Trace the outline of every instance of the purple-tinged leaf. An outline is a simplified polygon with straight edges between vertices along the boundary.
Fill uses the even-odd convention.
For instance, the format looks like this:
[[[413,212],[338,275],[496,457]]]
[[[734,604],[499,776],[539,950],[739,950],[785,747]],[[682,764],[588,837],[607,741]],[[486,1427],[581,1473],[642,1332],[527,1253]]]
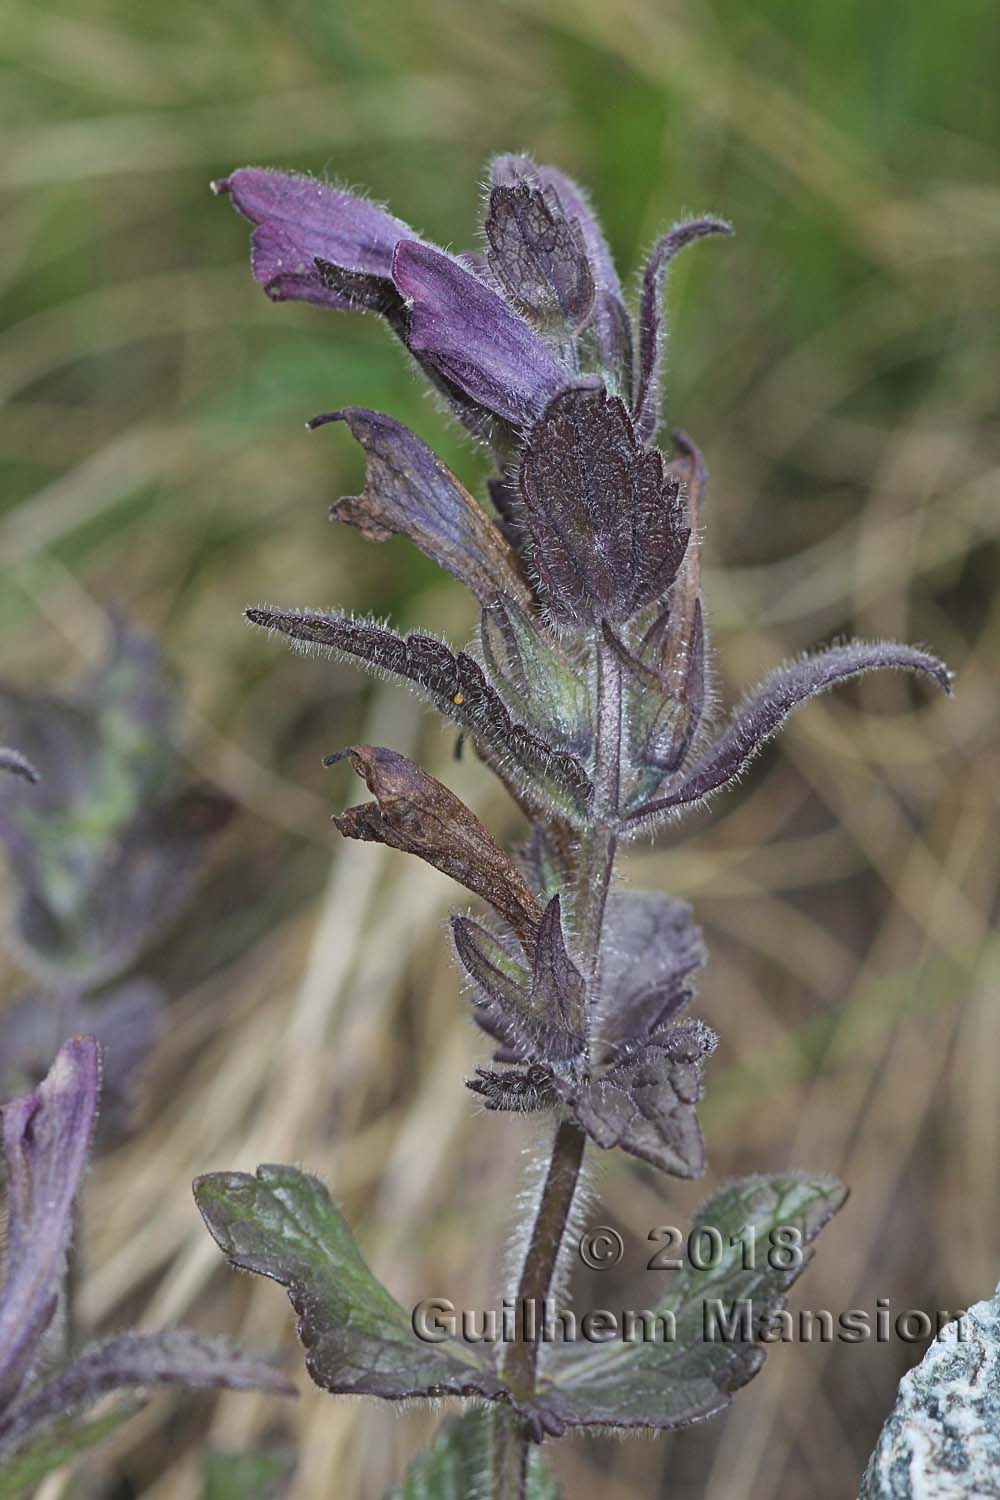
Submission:
[[[674,1320],[674,1336],[664,1341],[645,1338],[581,1351],[571,1346],[550,1351],[542,1391],[525,1407],[480,1361],[478,1350],[456,1341],[428,1342],[417,1337],[412,1318],[371,1274],[342,1218],[320,1181],[291,1167],[261,1166],[256,1174],[218,1173],[197,1179],[194,1192],[207,1226],[232,1265],[270,1277],[286,1287],[296,1313],[308,1371],[317,1385],[333,1393],[368,1394],[390,1399],[454,1395],[484,1398],[513,1406],[528,1422],[532,1437],[561,1433],[566,1426],[679,1427],[715,1414],[759,1368],[765,1353],[760,1341],[789,1288],[810,1258],[809,1243],[844,1200],[846,1190],[832,1179],[794,1176],[750,1179],[724,1189],[697,1217],[692,1237],[700,1244],[707,1229],[718,1231],[722,1260],[713,1255],[707,1271],[688,1266],[673,1279],[657,1313]],[[767,1254],[746,1258],[746,1225],[750,1224],[759,1246],[779,1227],[798,1232],[803,1252],[789,1268],[774,1269]],[[735,1333],[706,1342],[703,1328],[717,1305],[726,1324],[737,1315]],[[752,1325],[745,1333],[737,1318],[744,1302],[752,1306]]]
[[[642,765],[671,773],[682,764],[699,729],[705,709],[707,696],[705,628],[701,600],[699,519],[708,479],[701,453],[685,434],[675,431],[674,438],[678,452],[667,470],[680,483],[690,540],[665,606],[644,635],[638,654],[644,667],[652,670],[661,687],[655,696],[641,690],[634,728]]]
[[[587,1001],[585,980],[566,949],[561,920],[561,897],[557,894],[548,902],[538,928],[532,979],[532,1008],[537,1015],[547,1017],[549,1022],[550,1043],[556,1043],[561,1051],[540,1059],[543,1063],[568,1061],[581,1055],[586,1047]]]
[[[849,642],[800,660],[779,670],[737,711],[725,732],[707,749],[673,790],[632,810],[626,821],[633,824],[667,815],[698,802],[717,789],[735,780],[788,716],[801,703],[849,679],[880,668],[920,672],[932,678],[945,692],[951,693],[950,674],[942,662],[917,648],[890,642]]]
[[[228,195],[239,212],[255,226],[251,241],[253,275],[273,301],[301,300],[341,310],[368,305],[364,299],[379,282],[391,285],[392,255],[398,240],[412,237],[413,230],[377,205],[304,174],[246,167],[213,184],[214,192]],[[345,273],[345,286],[336,290],[315,263],[320,259],[347,273],[354,273],[353,284]]]
[[[553,1083],[572,1108],[579,1124],[603,1149],[620,1148],[667,1173],[683,1178],[698,1177],[705,1169],[704,1147],[695,1109],[702,1095],[702,1064],[718,1044],[716,1036],[704,1023],[688,1021],[660,1028],[648,1042],[618,1048],[619,1059],[597,1069],[587,1083],[574,1088],[556,1076]]]
[[[608,899],[602,935],[601,1008],[594,1024],[600,1043],[610,1048],[648,1040],[662,1027],[675,1020],[692,998],[691,975],[707,961],[700,928],[694,922],[690,905],[651,892],[612,892]]]
[[[490,247],[487,263],[513,308],[542,330],[557,334],[576,334],[590,318],[594,301],[594,283],[580,226],[568,220],[555,193],[524,184],[492,188],[484,229]]]
[[[474,1017],[482,1029],[515,1057],[532,1058],[544,1050],[544,1038],[539,1036],[540,1021],[544,1026],[546,1018],[537,1016],[532,1009],[531,975],[515,955],[517,949],[512,939],[498,937],[482,924],[466,916],[456,914],[451,917],[451,931],[458,959],[473,982],[471,996]]]
[[[62,1047],[40,1087],[3,1106],[0,1117],[7,1185],[8,1223],[3,1285],[0,1291],[0,1407],[12,1400],[30,1373],[39,1342],[56,1311],[72,1227],[73,1206],[86,1164],[96,1114],[100,1071],[98,1045],[92,1037],[76,1037]]]
[[[320,1180],[288,1166],[261,1165],[255,1175],[234,1172],[212,1173],[195,1180],[194,1195],[209,1231],[233,1266],[272,1278],[286,1288],[297,1318],[309,1376],[320,1388],[338,1394],[368,1394],[391,1400],[449,1395],[503,1398],[507,1390],[469,1347],[455,1341],[430,1342],[416,1336],[412,1314],[405,1311],[368,1269],[344,1220]]]
[[[571,381],[530,326],[496,293],[449,256],[419,241],[404,238],[397,246],[393,262],[393,279],[408,308],[407,346],[420,359],[482,407],[518,427],[540,415],[550,400]]]
[[[75,992],[26,996],[0,1018],[0,1098],[34,1087],[43,1078],[51,1059],[70,1037],[85,1034],[95,1037],[100,1046],[102,1062],[102,1096],[97,1142],[121,1132],[129,1126],[146,1062],[159,1036],[164,1004],[160,988],[144,979],[130,980],[98,998],[86,998]]]
[[[481,1028],[500,1044],[497,1060],[521,1061],[543,1067],[573,1070],[586,1051],[584,986],[582,978],[566,951],[559,920],[559,898],[555,896],[548,906],[528,954],[534,954],[531,974],[522,966],[511,938],[505,934],[498,935],[466,916],[454,915],[450,921],[457,957],[473,982],[471,997],[474,1017]]]
[[[240,1351],[222,1339],[206,1337],[185,1329],[155,1334],[122,1334],[85,1350],[54,1378],[32,1389],[0,1416],[0,1460],[17,1452],[43,1428],[76,1411],[88,1409],[112,1392],[157,1386],[258,1391],[273,1395],[296,1396],[296,1387],[274,1366]]]
[[[495,186],[514,187],[525,185],[555,194],[568,220],[578,226],[587,253],[595,294],[593,318],[601,367],[613,378],[622,394],[630,392],[632,355],[631,328],[624,304],[618,276],[602,230],[583,190],[554,166],[536,164],[528,157],[505,155],[497,158],[492,165],[492,180]]]
[[[547,1364],[545,1401],[568,1426],[675,1429],[711,1417],[726,1408],[735,1392],[751,1380],[765,1360],[769,1329],[784,1306],[786,1293],[813,1256],[812,1241],[845,1200],[848,1191],[832,1177],[789,1174],[748,1178],[728,1185],[699,1211],[686,1244],[712,1248],[699,1271],[689,1261],[670,1277],[664,1297],[651,1309],[667,1336],[649,1336],[637,1318],[640,1336],[612,1341],[597,1349],[569,1345],[553,1347]],[[772,1235],[783,1229],[798,1253],[780,1257],[767,1254]],[[747,1256],[747,1243],[756,1244],[760,1253]]]
[[[660,452],[642,447],[623,401],[601,391],[578,388],[561,393],[531,430],[521,464],[520,485],[526,520],[533,542],[533,556],[551,614],[562,621],[578,624],[627,621],[644,605],[666,593],[682,561],[688,538],[677,482],[665,470]]]
[[[475,741],[482,755],[507,777],[514,768],[525,787],[543,805],[555,807],[574,820],[586,812],[594,792],[584,767],[575,756],[546,744],[538,735],[514,721],[477,663],[465,652],[454,653],[438,639],[414,633],[404,638],[369,621],[311,611],[286,611],[255,607],[245,612],[251,623],[280,632],[297,643],[335,651],[419,686],[440,713],[461,725]]]
[[[665,337],[661,308],[664,283],[670,263],[679,252],[699,239],[715,234],[732,235],[733,229],[725,220],[708,216],[680,222],[656,242],[645,269],[640,300],[639,327],[639,364],[634,412],[637,429],[643,439],[648,440],[654,435],[659,419],[660,391],[660,375]]]
[[[383,747],[358,745],[329,758],[327,765],[346,757],[377,800],[349,809],[333,821],[345,837],[381,843],[416,855],[484,899],[508,922],[529,952],[534,943],[541,912],[521,872],[471,810],[451,791],[403,755]]]
[[[700,936],[687,907],[653,895],[614,895],[609,899],[602,966],[605,1001],[601,1016],[590,1020],[584,979],[567,952],[562,933],[558,895],[549,902],[538,931],[530,980],[507,935],[497,935],[463,915],[451,918],[457,956],[473,982],[471,996],[474,1019],[499,1044],[494,1061],[515,1066],[500,1072],[483,1068],[466,1084],[494,1110],[550,1107],[558,1097],[581,1126],[604,1150],[617,1146],[675,1176],[694,1177],[704,1169],[704,1150],[695,1110],[700,1096],[703,1063],[717,1045],[715,1035],[701,1022],[674,1022],[691,993],[684,980],[705,958]]]
[[[358,528],[369,540],[384,541],[392,534],[404,534],[432,559],[467,586],[483,604],[505,592],[529,606],[532,599],[517,558],[495,524],[450,471],[423,441],[392,418],[361,408],[349,408],[326,415],[312,423],[344,421],[367,454],[366,484],[362,495],[340,498],[331,508],[331,518]]]
[[[6,772],[31,784],[37,784],[40,779],[39,774],[30,761],[16,750],[0,747],[0,771]]]

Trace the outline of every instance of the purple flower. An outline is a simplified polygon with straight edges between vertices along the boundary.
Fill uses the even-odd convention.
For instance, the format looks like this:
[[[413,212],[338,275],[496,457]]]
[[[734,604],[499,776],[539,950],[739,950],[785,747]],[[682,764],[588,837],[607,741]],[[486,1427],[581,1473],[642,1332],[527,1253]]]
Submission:
[[[252,273],[271,298],[380,313],[466,426],[492,446],[500,471],[489,483],[498,529],[513,557],[512,571],[540,580],[538,600],[561,622],[626,621],[646,602],[665,596],[687,540],[678,509],[677,484],[647,443],[656,425],[663,332],[659,301],[666,270],[677,252],[704,235],[731,232],[722,220],[706,218],[683,222],[654,246],[634,327],[606,241],[582,190],[558,170],[516,155],[494,160],[484,219],[484,252],[452,256],[414,235],[407,225],[370,201],[302,174],[245,168],[214,184],[252,224]],[[484,529],[455,498],[458,482],[431,475],[432,456],[416,456],[420,441],[374,413],[351,420],[352,429],[379,462],[361,501],[336,507],[337,519],[381,511],[380,531],[402,531],[467,582],[469,549],[484,553]],[[475,591],[483,604],[481,554],[473,564]],[[428,494],[437,514],[429,525]],[[408,442],[415,470],[402,453]],[[514,467],[523,448],[519,481]]]
[[[339,190],[307,175],[246,167],[211,185],[218,195],[228,195],[239,212],[255,226],[250,242],[253,275],[273,301],[300,300],[343,310],[357,306],[363,279],[385,283],[390,281],[393,252],[400,239],[413,237],[408,226],[368,200]],[[336,290],[324,278],[316,262],[321,261],[358,277],[358,291]]]
[[[516,426],[524,426],[541,415],[548,402],[571,381],[569,371],[556,360],[527,322],[496,292],[446,254],[416,240],[400,241],[393,262],[393,280],[408,309],[406,340],[409,348],[451,385],[458,387],[478,406]]]

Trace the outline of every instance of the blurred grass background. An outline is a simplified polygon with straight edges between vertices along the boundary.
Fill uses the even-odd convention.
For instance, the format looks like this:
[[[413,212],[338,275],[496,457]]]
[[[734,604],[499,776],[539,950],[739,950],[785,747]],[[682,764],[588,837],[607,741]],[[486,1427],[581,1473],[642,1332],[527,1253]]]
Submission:
[[[480,767],[450,762],[450,744],[411,700],[334,665],[293,657],[241,624],[246,602],[353,606],[465,637],[473,623],[468,602],[401,541],[379,548],[325,522],[327,502],[358,485],[361,462],[339,430],[305,435],[305,418],[345,402],[381,407],[415,427],[469,480],[482,464],[419,392],[398,350],[375,323],[267,301],[248,277],[246,230],[207,182],[242,163],[308,168],[367,188],[438,243],[468,245],[476,238],[481,166],[493,151],[524,148],[588,184],[623,269],[683,210],[711,210],[734,220],[739,238],[692,252],[673,275],[668,415],[702,443],[711,469],[707,603],[726,702],[780,658],[844,631],[930,643],[960,672],[957,700],[937,703],[902,678],[877,679],[803,711],[739,791],[630,864],[636,880],[695,900],[713,951],[698,1009],[721,1033],[704,1114],[712,1168],[706,1182],[676,1185],[615,1154],[600,1163],[594,1221],[618,1224],[629,1247],[622,1272],[579,1282],[580,1306],[646,1305],[649,1229],[679,1222],[729,1173],[797,1165],[840,1172],[854,1193],[794,1297],[797,1307],[957,1308],[989,1293],[1000,1274],[1000,1154],[996,689],[997,379],[1000,218],[997,24],[988,0],[801,6],[785,0],[504,0],[496,4],[220,0],[152,7],[116,0],[7,0],[1,25],[0,420],[3,675],[25,682],[65,682],[97,654],[111,603],[158,632],[184,685],[188,759],[243,807],[196,906],[156,959],[173,1004],[138,1131],[90,1174],[81,1319],[92,1328],[186,1320],[300,1363],[282,1293],[228,1273],[200,1225],[188,1189],[195,1171],[291,1159],[323,1174],[345,1204],[366,1253],[403,1303],[434,1294],[488,1306],[531,1126],[480,1115],[460,1079],[482,1055],[441,940],[453,888],[417,862],[335,839],[326,817],[346,796],[342,773],[322,773],[320,755],[362,736],[417,753],[509,837],[518,823]],[[851,1494],[914,1346],[898,1343],[780,1347],[725,1419],[659,1442],[570,1440],[553,1459],[571,1500],[771,1500]],[[191,1500],[199,1494],[199,1447],[297,1446],[296,1500],[380,1496],[428,1431],[428,1418],[312,1393],[295,1410],[251,1396],[156,1401],[108,1452],[42,1495]]]

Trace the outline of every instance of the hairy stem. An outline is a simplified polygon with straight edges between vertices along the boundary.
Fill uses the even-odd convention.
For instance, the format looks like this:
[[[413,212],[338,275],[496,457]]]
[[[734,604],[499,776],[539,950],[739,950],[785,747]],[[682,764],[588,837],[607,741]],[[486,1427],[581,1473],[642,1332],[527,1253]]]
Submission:
[[[528,1454],[528,1443],[523,1432],[523,1425],[516,1413],[505,1407],[496,1406],[491,1413],[493,1425],[493,1455],[491,1500],[523,1500],[526,1490]]]
[[[620,661],[602,640],[597,647],[597,716],[595,728],[594,821],[581,836],[575,890],[572,895],[576,947],[584,961],[592,995],[596,995],[600,981],[601,938],[607,899],[613,876],[618,839],[622,736],[622,677]],[[544,1306],[555,1281],[584,1156],[586,1135],[572,1120],[563,1117],[558,1124],[521,1271],[516,1302],[523,1320],[527,1306],[534,1304],[537,1319],[544,1315]],[[524,1500],[527,1468],[527,1437],[523,1424],[511,1413],[497,1423],[493,1500]],[[527,1401],[535,1392],[539,1346],[537,1338],[509,1343],[499,1370],[517,1397]]]
[[[536,1320],[542,1317],[544,1300],[549,1296],[576,1187],[586,1139],[584,1133],[571,1120],[563,1119],[557,1127],[550,1158],[521,1272],[517,1295],[522,1318],[528,1305],[534,1303]],[[538,1340],[532,1339],[509,1343],[502,1367],[503,1376],[518,1397],[526,1399],[533,1395],[539,1348]]]

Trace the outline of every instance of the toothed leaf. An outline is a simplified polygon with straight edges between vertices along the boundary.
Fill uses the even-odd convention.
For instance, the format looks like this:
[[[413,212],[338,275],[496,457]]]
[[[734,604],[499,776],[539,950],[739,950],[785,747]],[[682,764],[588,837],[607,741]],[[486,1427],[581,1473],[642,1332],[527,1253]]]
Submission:
[[[675,1429],[712,1416],[726,1408],[734,1392],[754,1377],[767,1353],[759,1338],[784,1305],[785,1294],[812,1257],[811,1242],[846,1199],[846,1189],[832,1177],[786,1174],[746,1178],[723,1189],[698,1213],[688,1244],[697,1243],[708,1268],[699,1271],[688,1261],[681,1270],[666,1273],[672,1278],[658,1300],[650,1288],[643,1306],[674,1320],[673,1338],[644,1338],[641,1327],[633,1342],[613,1341],[595,1351],[556,1345],[546,1367],[548,1404],[569,1425]],[[778,1230],[790,1230],[792,1266],[771,1265],[769,1257],[782,1262],[781,1237],[770,1239]],[[710,1341],[705,1329],[719,1327],[715,1309],[722,1309],[722,1332]],[[742,1307],[750,1306],[749,1329],[743,1328]]]
[[[702,1095],[702,1065],[718,1044],[715,1034],[701,1022],[687,1021],[659,1028],[646,1041],[625,1041],[585,1080],[578,1084],[556,1075],[553,1082],[585,1130],[603,1150],[618,1147],[669,1174],[684,1178],[698,1177],[705,1169],[704,1145],[695,1109]]]
[[[676,481],[665,471],[662,454],[642,447],[623,401],[598,390],[575,389],[558,396],[531,430],[519,470],[525,520],[533,542],[533,557],[551,613],[571,625],[628,620],[644,605],[665,594],[681,562],[688,539]]]
[[[506,1390],[465,1345],[452,1341],[433,1343],[417,1338],[410,1316],[371,1273],[360,1254],[344,1220],[319,1180],[291,1167],[261,1165],[254,1176],[243,1173],[215,1173],[195,1179],[195,1197],[207,1227],[232,1265],[272,1278],[286,1288],[296,1314],[308,1372],[318,1386],[333,1393],[366,1394],[391,1399],[453,1395],[497,1396]]]
[[[648,1039],[658,1028],[674,1020],[692,997],[690,976],[707,961],[700,928],[694,922],[691,908],[687,903],[671,900],[657,893],[615,891],[609,895],[602,937],[601,1010],[595,1026],[603,1044],[610,1046],[630,1040]]]

